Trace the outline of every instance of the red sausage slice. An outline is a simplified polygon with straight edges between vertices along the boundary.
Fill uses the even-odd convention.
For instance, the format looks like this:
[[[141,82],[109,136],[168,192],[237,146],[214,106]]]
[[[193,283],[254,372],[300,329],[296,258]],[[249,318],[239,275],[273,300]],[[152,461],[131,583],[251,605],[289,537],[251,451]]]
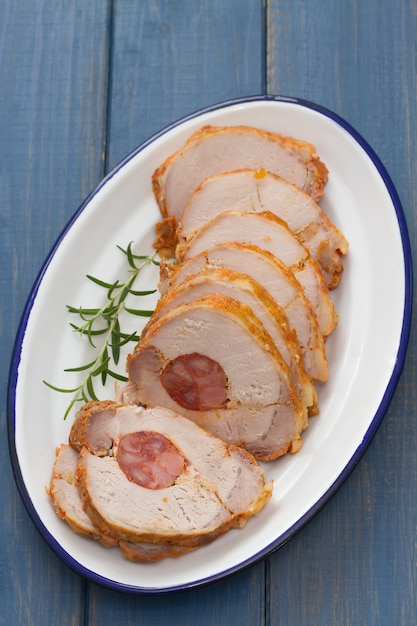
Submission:
[[[149,489],[160,489],[172,486],[177,478],[184,471],[186,460],[173,443],[161,433],[147,431],[145,432],[135,432],[122,436],[119,443],[117,454],[117,460],[120,467],[130,481]]]
[[[182,408],[193,410],[204,410],[221,408],[225,406],[228,398],[227,377],[222,367],[215,361],[207,356],[196,353],[180,355],[168,363],[161,374],[161,381],[163,386],[172,399],[176,401]]]

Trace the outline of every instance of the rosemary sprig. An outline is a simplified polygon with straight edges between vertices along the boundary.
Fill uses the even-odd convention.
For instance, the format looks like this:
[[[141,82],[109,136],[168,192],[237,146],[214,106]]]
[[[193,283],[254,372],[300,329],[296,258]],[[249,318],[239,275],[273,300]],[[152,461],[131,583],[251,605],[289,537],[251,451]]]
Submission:
[[[111,364],[118,365],[120,357],[121,348],[131,341],[135,342],[139,341],[139,336],[136,332],[128,333],[122,332],[120,324],[120,314],[124,311],[134,316],[151,317],[153,310],[136,309],[126,306],[127,296],[141,297],[155,293],[157,289],[137,291],[132,288],[142,268],[151,263],[158,264],[155,259],[156,253],[147,256],[133,254],[131,241],[126,250],[119,246],[119,250],[125,254],[129,267],[129,278],[124,283],[116,280],[113,284],[87,274],[87,279],[106,290],[106,302],[101,308],[90,308],[67,306],[68,311],[79,316],[81,324],[69,323],[74,331],[86,337],[91,347],[99,351],[93,361],[80,366],[65,369],[64,372],[87,372],[78,386],[71,388],[64,388],[56,386],[44,380],[44,384],[57,392],[74,394],[64,414],[65,420],[77,402],[85,402],[98,399],[94,387],[93,379],[100,376],[103,386],[109,376],[120,381],[127,381],[126,377],[114,370]],[[101,345],[96,346],[98,338]]]

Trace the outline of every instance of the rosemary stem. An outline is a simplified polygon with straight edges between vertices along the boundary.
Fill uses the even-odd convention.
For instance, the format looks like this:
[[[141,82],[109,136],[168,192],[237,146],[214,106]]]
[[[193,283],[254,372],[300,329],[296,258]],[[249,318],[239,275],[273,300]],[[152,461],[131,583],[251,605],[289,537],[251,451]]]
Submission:
[[[112,317],[106,334],[103,341],[102,346],[95,360],[91,366],[89,371],[79,386],[79,390],[84,390],[91,376],[91,372],[95,370],[102,362],[103,357],[105,354],[107,347],[110,343],[114,330],[119,318],[119,316],[125,307],[126,297],[140,272],[144,266],[152,262],[157,252],[148,257],[134,270],[132,270],[130,279],[125,284],[120,287],[115,296],[110,299],[112,305],[117,302],[117,308],[115,313]],[[109,305],[107,304],[82,327],[77,332],[81,332],[91,326],[94,321],[101,317],[105,310]],[[122,298],[119,297],[123,291],[126,295]]]
[[[139,273],[148,264],[155,263],[156,250],[153,254],[146,256],[133,255],[131,248],[131,242],[126,249],[118,248],[127,256],[130,277],[124,282],[108,283],[92,276],[86,275],[90,280],[107,290],[107,299],[105,305],[100,308],[75,308],[71,306],[67,307],[70,313],[77,313],[84,322],[81,326],[71,325],[76,333],[87,336],[90,346],[98,351],[94,361],[78,368],[72,368],[65,371],[85,371],[86,373],[79,385],[72,389],[63,389],[44,381],[45,384],[56,391],[74,394],[64,416],[64,420],[77,402],[92,400],[97,400],[93,385],[93,378],[100,374],[103,386],[108,375],[121,380],[126,380],[126,378],[109,368],[109,362],[112,357],[115,366],[119,363],[120,347],[129,341],[137,340],[137,333],[127,334],[122,332],[120,326],[120,316],[124,309],[128,313],[149,315],[149,311],[137,311],[126,307],[126,301],[130,293],[134,297],[151,293],[157,290],[139,292],[132,289]],[[100,337],[101,347],[97,348],[93,341],[93,337]],[[98,329],[94,326],[97,321],[104,322],[105,325]]]

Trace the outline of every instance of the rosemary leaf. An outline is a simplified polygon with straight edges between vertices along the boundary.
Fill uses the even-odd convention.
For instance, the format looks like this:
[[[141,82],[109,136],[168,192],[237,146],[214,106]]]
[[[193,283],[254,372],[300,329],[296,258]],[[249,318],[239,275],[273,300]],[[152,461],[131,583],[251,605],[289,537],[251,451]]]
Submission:
[[[157,292],[157,289],[138,291],[137,291],[130,289],[130,294],[134,296],[140,297],[142,296],[151,295]]]
[[[132,248],[133,242],[130,242],[127,248],[125,249],[118,245],[118,249],[126,255],[130,260],[134,259],[135,260],[150,260],[150,262],[154,262],[154,255],[149,256],[147,255],[137,255],[132,252]],[[133,266],[135,270],[136,269],[136,265],[134,264]]]
[[[129,264],[131,268],[135,270],[136,268],[135,260],[132,251],[132,242],[130,242],[127,248],[126,253],[128,261]]]
[[[110,301],[112,301],[114,292],[118,290],[122,285],[121,286],[117,280],[116,282],[112,284],[108,290],[107,295],[107,299]]]
[[[84,399],[81,397],[75,396],[70,403],[67,408],[64,414],[64,420],[66,419],[76,403],[77,402],[81,401]]]
[[[70,325],[74,330],[75,331],[85,335],[96,336],[105,334],[108,330],[107,328],[99,329],[93,329],[89,326],[86,325],[82,326],[78,326],[72,323],[70,323]]]
[[[123,382],[127,382],[128,378],[125,376],[121,374],[108,369],[107,371],[108,375],[115,379],[120,381]]]
[[[112,343],[115,341],[113,339],[111,344],[109,345],[112,347],[116,345],[119,347],[121,347],[132,341],[138,342],[140,338],[136,333],[136,332],[131,333],[130,335],[126,335],[126,334],[120,332],[117,339],[117,344]]]
[[[55,391],[62,393],[74,393],[78,391],[80,387],[72,388],[62,388],[54,385],[43,379],[43,383],[50,388]]]
[[[80,316],[93,315],[97,315],[100,311],[100,309],[88,309],[81,307],[78,308],[67,305],[67,309],[70,313],[74,313],[80,315]]]
[[[118,312],[119,308],[119,306],[110,306],[101,312],[101,317],[105,320],[110,320],[115,317],[115,316]]]
[[[93,370],[91,372],[91,376],[95,377],[102,373],[104,369],[106,369],[108,364],[110,360],[110,356],[105,356],[107,357],[104,357],[102,362]]]
[[[78,313],[81,319],[87,323],[88,324],[91,320],[91,318],[96,316],[98,313],[98,311],[88,312],[88,310],[81,307]]]
[[[99,371],[98,371],[96,375],[101,374],[101,379],[103,387],[106,383],[107,377],[107,366],[110,361],[110,359],[108,347],[107,343],[106,343],[102,351],[102,362],[103,368]]]
[[[89,369],[95,365],[95,361],[92,361],[92,362],[85,364],[86,365],[71,368],[67,368],[63,370],[66,372],[75,372],[84,371]]]
[[[112,355],[113,360],[116,365],[118,365],[120,357],[120,345],[119,341],[120,333],[120,324],[118,319],[116,319],[113,328],[111,338],[111,344],[110,344]]]
[[[86,275],[86,277],[94,283],[98,285],[107,289],[109,289],[113,288],[114,284],[110,283],[108,283],[90,275]]]
[[[125,307],[125,311],[132,315],[146,317],[150,317],[153,313],[155,311],[151,310],[141,310],[133,309]]]
[[[98,400],[98,399],[95,393],[92,380],[92,377],[88,377],[86,384],[86,391],[87,389],[89,395],[92,400]],[[84,396],[84,398],[88,400],[87,396]]]

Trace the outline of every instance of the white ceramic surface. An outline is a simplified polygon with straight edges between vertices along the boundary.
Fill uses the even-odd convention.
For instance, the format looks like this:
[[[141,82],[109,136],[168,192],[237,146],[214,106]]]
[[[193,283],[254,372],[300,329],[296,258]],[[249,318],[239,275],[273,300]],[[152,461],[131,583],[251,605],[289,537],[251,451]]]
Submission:
[[[72,567],[85,576],[116,589],[137,592],[161,592],[191,587],[222,577],[272,552],[299,530],[336,489],[364,451],[384,413],[401,370],[408,334],[410,277],[406,230],[399,202],[388,176],[373,152],[349,126],[329,112],[308,103],[285,99],[254,98],[224,104],[194,115],[170,127],[134,152],[94,191],[74,217],[47,260],[29,300],[18,336],[11,372],[10,433],[12,457],[17,483],[33,520],[52,547]],[[311,141],[331,174],[321,206],[350,241],[349,255],[343,260],[345,268],[339,288],[332,293],[339,316],[339,326],[328,341],[329,381],[319,388],[320,415],[310,420],[301,451],[266,465],[267,477],[275,480],[274,494],[267,507],[242,530],[233,530],[210,545],[178,559],[167,559],[155,564],[135,564],[124,559],[118,549],[108,549],[76,535],[55,514],[46,493],[57,444],[67,441],[73,414],[65,422],[62,417],[70,397],[45,387],[43,379],[65,387],[75,386],[79,375],[64,373],[64,368],[80,365],[90,359],[86,342],[71,331],[69,321],[76,321],[66,310],[66,304],[96,306],[103,293],[85,278],[86,273],[108,280],[122,276],[126,263],[118,248],[134,240],[136,253],[150,253],[159,214],[151,189],[151,173],[168,155],[181,146],[191,132],[206,124],[248,124]],[[145,270],[140,285],[151,288],[157,285],[158,272],[155,267]],[[102,398],[113,397],[112,383],[100,393]],[[144,298],[143,307],[152,308],[156,295]]]

